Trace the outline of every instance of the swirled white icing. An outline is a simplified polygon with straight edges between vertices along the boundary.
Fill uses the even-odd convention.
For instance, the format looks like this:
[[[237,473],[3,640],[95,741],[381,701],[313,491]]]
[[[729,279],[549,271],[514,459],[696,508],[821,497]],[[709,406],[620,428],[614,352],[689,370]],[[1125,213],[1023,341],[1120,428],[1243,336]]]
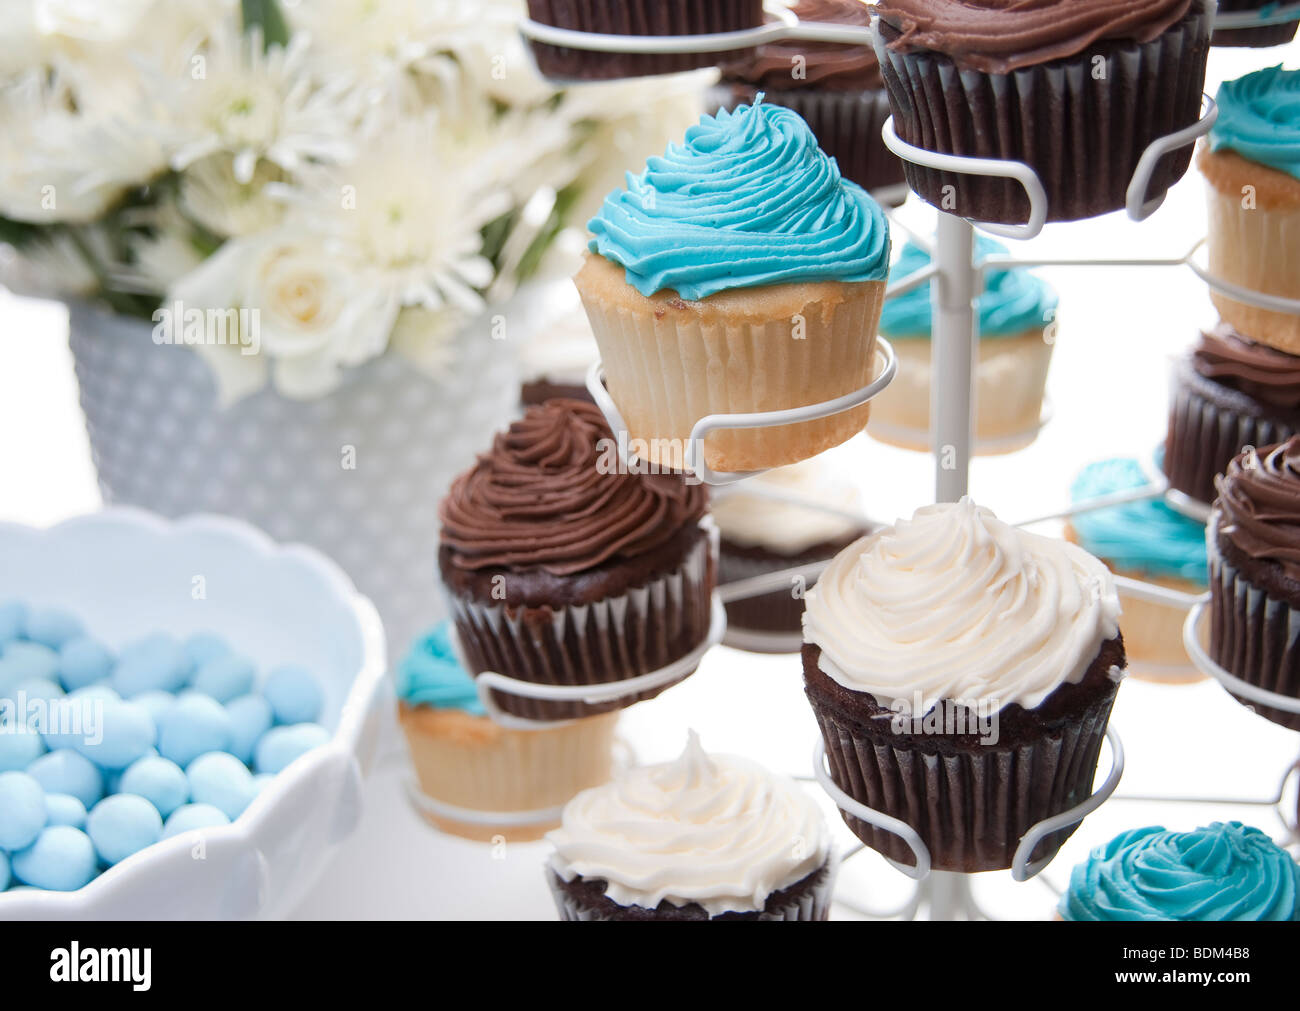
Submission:
[[[904,702],[914,708],[917,694],[927,709],[940,699],[977,701],[1000,708],[1013,703],[1034,709],[1061,684],[1079,682],[1105,641],[1117,635],[1120,607],[1112,576],[1100,561],[1072,544],[1012,528],[967,498],[958,503],[923,507],[910,519],[861,539],[837,555],[805,600],[804,639],[821,647],[820,670],[848,689],[872,693],[882,707]]]
[[[820,543],[844,539],[865,528],[866,522],[862,516],[858,490],[843,472],[818,457],[801,463],[773,469],[715,496],[710,511],[725,540],[743,547],[760,547],[782,555],[795,556]]]
[[[706,755],[693,731],[681,756],[672,762],[633,768],[608,784],[578,793],[564,809],[561,827],[546,836],[556,847],[550,866],[563,878],[605,879],[607,896],[621,905],[654,908],[664,899],[677,906],[699,903],[712,917],[724,913],[762,910],[769,895],[808,876],[826,861],[830,844],[826,824],[814,800],[797,784],[737,755]]]

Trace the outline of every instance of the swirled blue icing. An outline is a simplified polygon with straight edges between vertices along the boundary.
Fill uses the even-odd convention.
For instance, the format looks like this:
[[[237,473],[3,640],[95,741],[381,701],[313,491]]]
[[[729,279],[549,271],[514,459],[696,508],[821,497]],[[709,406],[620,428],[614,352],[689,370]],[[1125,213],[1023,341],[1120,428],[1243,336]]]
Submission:
[[[1073,869],[1068,888],[1058,907],[1063,919],[1070,921],[1172,920],[1191,921],[1300,921],[1300,865],[1258,829],[1230,821],[1182,833],[1151,827],[1127,831],[1092,852],[1087,860]]]
[[[474,715],[487,715],[477,693],[473,678],[461,665],[452,646],[449,622],[443,622],[417,641],[399,664],[396,673],[397,697],[411,705],[425,705],[441,709],[459,709]]]
[[[824,154],[802,117],[788,108],[763,104],[761,94],[754,104],[704,117],[686,132],[683,145],[670,144],[663,157],[651,157],[641,176],[627,175],[627,188],[612,191],[590,223],[590,249],[625,268],[626,281],[646,297],[668,288],[694,301],[725,290],[783,283],[819,281],[861,282],[885,280],[889,271],[890,227],[879,205],[858,186],[842,178],[835,160]]]
[[[1069,519],[1081,547],[1115,567],[1150,575],[1174,577],[1204,585],[1208,579],[1204,525],[1170,509],[1160,497],[1081,513]],[[1071,487],[1071,500],[1077,502],[1147,485],[1150,479],[1137,460],[1121,458],[1091,463],[1080,472]]]
[[[1047,327],[1054,317],[1058,302],[1057,294],[1048,284],[1022,268],[1009,270],[992,270],[986,273],[985,288],[976,301],[980,337],[1012,336]],[[927,282],[919,287],[885,302],[879,331],[887,337],[914,338],[931,336],[932,325],[931,285]],[[930,255],[909,240],[890,272],[896,281],[930,265]],[[977,236],[977,253],[980,257],[1008,253],[1007,247],[983,236]]]
[[[1219,108],[1219,117],[1210,134],[1210,147],[1215,151],[1230,149],[1250,160],[1300,178],[1300,71],[1285,71],[1280,65],[1257,71],[1222,85],[1216,97]]]

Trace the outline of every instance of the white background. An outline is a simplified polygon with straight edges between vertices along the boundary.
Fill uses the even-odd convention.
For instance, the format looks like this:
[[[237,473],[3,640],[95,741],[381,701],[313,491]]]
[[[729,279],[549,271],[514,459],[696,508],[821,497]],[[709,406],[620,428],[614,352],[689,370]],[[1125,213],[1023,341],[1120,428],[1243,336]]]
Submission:
[[[1061,294],[1060,332],[1049,386],[1056,417],[1032,447],[1012,456],[975,462],[971,494],[1010,521],[1064,506],[1071,477],[1084,463],[1109,455],[1149,455],[1164,437],[1169,363],[1215,318],[1203,286],[1187,268],[1119,269],[1091,267],[1043,270]],[[502,851],[437,835],[414,816],[401,796],[402,756],[395,740],[393,753],[370,784],[364,823],[299,912],[309,917],[553,917],[541,870],[546,844],[514,845]],[[66,339],[66,314],[58,304],[22,300],[0,291],[0,519],[44,526],[99,506]],[[1271,794],[1300,749],[1300,737],[1254,716],[1212,683],[1170,688],[1131,681],[1124,684],[1114,718],[1128,749],[1128,767],[1120,795],[1263,797]],[[806,774],[816,731],[803,695],[797,657],[762,657],[718,648],[687,683],[625,714],[623,728],[641,759],[664,760],[679,750],[688,727],[698,728],[708,750],[743,752],[791,774]],[[1150,221],[1137,225],[1119,215],[1049,228],[1039,239],[1012,247],[1022,255],[1087,257],[1182,256],[1203,233],[1202,183],[1193,169]],[[1190,806],[1117,799],[1089,818],[1044,877],[1059,886],[1086,850],[1125,828],[1154,823],[1181,828],[1235,816],[1281,837],[1282,826],[1273,810],[1223,804]],[[928,456],[889,449],[861,436],[835,452],[835,459],[858,476],[867,510],[879,520],[907,514],[933,497],[933,464]],[[1047,917],[1055,898],[1039,883],[1012,885],[1007,874],[980,875],[976,891],[999,916]],[[902,894],[900,877],[870,853],[854,857],[843,872],[839,894],[881,904]],[[1282,51],[1213,50],[1208,91],[1221,81],[1282,60],[1297,66],[1295,45]],[[909,204],[907,219],[925,224],[929,211]],[[838,836],[845,848],[856,841],[837,821]]]

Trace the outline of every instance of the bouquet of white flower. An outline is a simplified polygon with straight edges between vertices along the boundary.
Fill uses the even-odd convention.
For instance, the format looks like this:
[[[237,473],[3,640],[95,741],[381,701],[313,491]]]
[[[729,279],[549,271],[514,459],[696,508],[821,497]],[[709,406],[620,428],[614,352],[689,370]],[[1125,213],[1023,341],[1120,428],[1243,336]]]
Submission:
[[[633,83],[557,89],[535,74],[515,29],[519,0],[6,0],[0,38],[0,281],[20,292],[102,300],[116,312],[154,320],[156,342],[191,344],[213,367],[224,404],[268,385],[287,397],[315,397],[335,389],[345,371],[393,349],[427,371],[443,368],[462,324],[535,271],[555,239],[666,136],[677,134],[697,111],[698,80],[657,80],[650,95]]]

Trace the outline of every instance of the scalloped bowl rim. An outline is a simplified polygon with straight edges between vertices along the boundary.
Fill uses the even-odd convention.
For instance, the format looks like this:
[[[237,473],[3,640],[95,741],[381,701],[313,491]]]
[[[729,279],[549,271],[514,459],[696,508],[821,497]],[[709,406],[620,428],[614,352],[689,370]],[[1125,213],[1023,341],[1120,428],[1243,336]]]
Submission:
[[[68,892],[41,890],[0,893],[0,919],[17,905],[38,905],[43,913],[57,912],[61,906],[73,915],[137,873],[146,873],[151,863],[192,847],[196,831],[208,844],[226,841],[254,845],[255,834],[279,800],[297,784],[309,780],[314,770],[332,761],[349,758],[357,752],[365,715],[386,672],[386,648],[381,620],[371,601],[359,593],[350,579],[337,564],[315,548],[299,543],[280,544],[261,530],[239,519],[203,512],[172,520],[132,506],[107,506],[98,512],[79,515],[44,528],[0,520],[0,532],[16,532],[36,538],[53,538],[66,531],[88,525],[110,528],[115,525],[145,529],[160,536],[182,536],[191,532],[214,533],[235,540],[263,556],[277,556],[286,562],[308,566],[350,609],[356,619],[364,659],[343,702],[336,727],[329,742],[299,757],[262,789],[239,818],[229,824],[184,832],[145,848],[109,868],[79,890]]]

